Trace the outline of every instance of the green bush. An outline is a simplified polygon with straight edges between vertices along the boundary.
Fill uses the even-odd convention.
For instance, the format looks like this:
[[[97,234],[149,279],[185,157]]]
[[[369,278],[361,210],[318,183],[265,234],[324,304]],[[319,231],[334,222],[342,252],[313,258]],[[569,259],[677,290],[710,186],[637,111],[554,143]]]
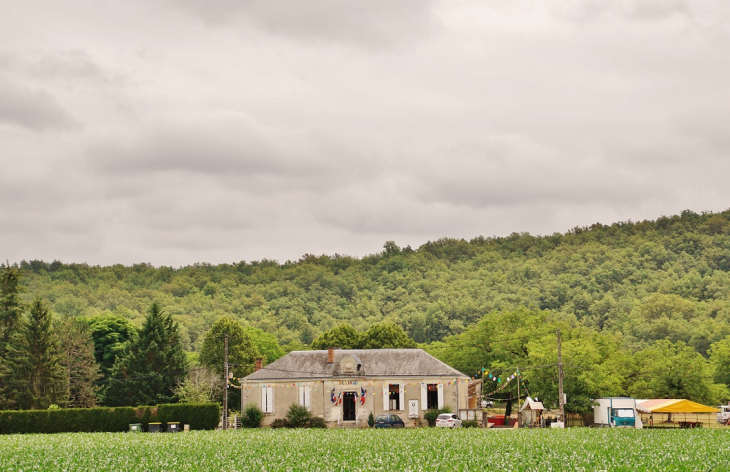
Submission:
[[[220,421],[221,407],[216,403],[178,403],[176,404],[162,404],[157,407],[159,421],[167,423],[170,422],[178,422],[182,424],[189,424],[191,430],[211,430],[216,429]]]
[[[424,418],[428,423],[429,427],[434,427],[437,417],[441,414],[441,410],[435,409],[429,409],[423,414]]]
[[[215,429],[219,423],[220,407],[216,404],[170,404],[156,406],[75,409],[30,410],[16,411],[0,411],[0,434],[36,433],[87,432],[127,432],[131,423],[169,422],[173,421],[190,424],[191,429]]]
[[[277,418],[271,423],[270,427],[274,429],[281,428],[287,428],[291,427],[287,418]]]
[[[478,426],[478,421],[472,420],[462,421],[462,427],[465,428],[477,428]]]
[[[264,418],[264,414],[260,408],[254,404],[248,404],[244,409],[242,413],[242,426],[245,428],[259,428]]]
[[[374,416],[372,412],[370,412],[367,422],[369,427],[371,428],[373,427],[375,423]]]
[[[319,417],[312,417],[309,422],[308,427],[311,428],[320,428],[325,429],[328,427],[327,426],[323,418]]]
[[[286,415],[290,427],[295,428],[305,427],[310,422],[311,418],[311,413],[307,407],[294,403],[289,408]]]

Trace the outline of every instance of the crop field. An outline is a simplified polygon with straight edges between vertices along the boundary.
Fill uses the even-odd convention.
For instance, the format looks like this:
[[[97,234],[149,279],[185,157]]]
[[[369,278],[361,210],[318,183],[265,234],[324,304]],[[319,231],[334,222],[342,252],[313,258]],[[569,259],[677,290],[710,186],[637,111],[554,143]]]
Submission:
[[[49,435],[16,435],[0,437],[0,471],[54,470],[176,470],[224,470],[286,471],[291,470],[351,471],[492,470],[525,471],[573,470],[582,471],[629,471],[646,470],[669,471],[730,470],[730,432],[718,430],[695,430],[651,431],[573,428],[565,430],[446,430],[426,429],[402,430],[243,430],[179,433],[175,434],[87,433]]]

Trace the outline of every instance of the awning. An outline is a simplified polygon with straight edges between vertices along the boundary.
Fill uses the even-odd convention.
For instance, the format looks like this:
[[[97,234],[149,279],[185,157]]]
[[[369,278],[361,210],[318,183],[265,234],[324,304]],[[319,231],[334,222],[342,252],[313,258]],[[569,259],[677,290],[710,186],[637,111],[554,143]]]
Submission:
[[[656,399],[654,400],[637,400],[637,409],[642,412],[647,413],[714,413],[720,410],[710,407],[685,399]]]

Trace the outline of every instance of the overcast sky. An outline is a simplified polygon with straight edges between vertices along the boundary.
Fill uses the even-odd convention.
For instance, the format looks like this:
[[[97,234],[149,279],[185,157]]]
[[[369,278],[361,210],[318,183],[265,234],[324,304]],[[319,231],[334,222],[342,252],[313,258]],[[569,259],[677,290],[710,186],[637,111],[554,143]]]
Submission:
[[[263,259],[296,260],[306,253],[364,255],[380,251],[385,240],[415,247],[440,237],[469,238],[522,232],[549,234],[592,223],[652,219],[684,210],[721,211],[730,207],[730,5],[727,0],[249,0],[0,0],[0,257],[11,262],[38,259],[106,265],[142,262],[173,266]]]

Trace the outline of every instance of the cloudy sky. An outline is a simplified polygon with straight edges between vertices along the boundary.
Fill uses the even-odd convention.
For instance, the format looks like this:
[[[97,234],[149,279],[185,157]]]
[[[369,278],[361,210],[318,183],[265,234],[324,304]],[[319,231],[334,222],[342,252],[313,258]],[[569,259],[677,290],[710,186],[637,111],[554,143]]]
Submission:
[[[380,251],[385,240],[415,247],[441,237],[468,238],[523,232],[547,234],[597,222],[650,219],[682,211],[721,211],[730,207],[730,3],[725,0],[253,0],[0,0],[0,257],[11,262],[34,259],[103,264],[146,262],[173,266],[263,259],[295,260],[306,253],[364,255]]]

